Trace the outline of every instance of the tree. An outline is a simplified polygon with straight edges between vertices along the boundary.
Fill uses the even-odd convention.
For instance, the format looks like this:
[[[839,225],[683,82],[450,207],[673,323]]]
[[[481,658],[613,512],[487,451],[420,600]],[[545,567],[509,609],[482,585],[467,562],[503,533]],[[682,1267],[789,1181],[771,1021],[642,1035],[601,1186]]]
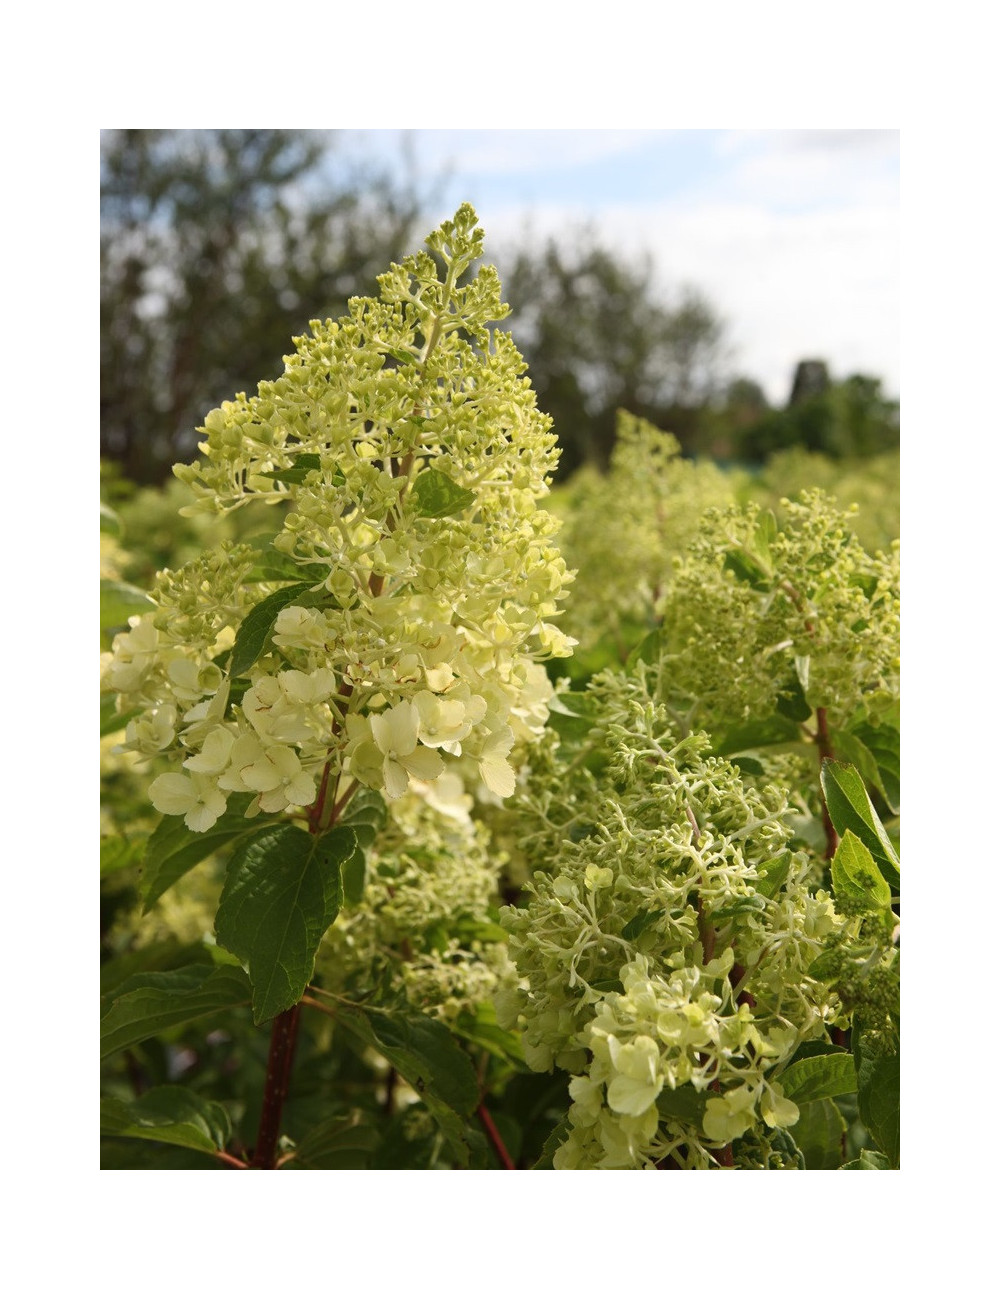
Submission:
[[[310,319],[340,316],[349,297],[371,289],[376,274],[411,243],[422,201],[414,181],[358,171],[333,178],[331,134],[288,130],[113,130],[103,133],[101,216],[101,450],[137,482],[161,482],[173,462],[190,456],[198,439],[195,430],[207,411],[264,376],[279,374],[289,336]]]
[[[614,442],[616,412],[621,407],[673,432],[686,450],[692,443],[702,409],[719,388],[725,355],[723,322],[706,299],[694,290],[684,290],[673,303],[659,298],[653,286],[651,257],[629,262],[596,242],[592,234],[577,235],[575,245],[550,239],[541,252],[522,250],[516,254],[506,274],[514,335],[526,358],[541,408],[551,414],[563,451],[560,470],[564,476],[585,461],[605,466]]]

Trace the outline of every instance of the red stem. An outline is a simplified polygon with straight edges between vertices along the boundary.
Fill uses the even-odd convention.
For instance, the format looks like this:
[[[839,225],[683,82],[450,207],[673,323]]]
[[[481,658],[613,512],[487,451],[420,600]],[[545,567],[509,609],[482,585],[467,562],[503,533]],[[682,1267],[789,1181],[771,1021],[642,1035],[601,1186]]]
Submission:
[[[515,1170],[516,1166],[512,1160],[485,1104],[481,1102],[477,1109],[477,1113],[498,1156],[502,1165],[506,1169]]]
[[[263,1102],[257,1138],[250,1168],[275,1169],[275,1158],[283,1107],[288,1091],[292,1062],[296,1044],[300,1006],[296,1005],[277,1015],[273,1021]]]

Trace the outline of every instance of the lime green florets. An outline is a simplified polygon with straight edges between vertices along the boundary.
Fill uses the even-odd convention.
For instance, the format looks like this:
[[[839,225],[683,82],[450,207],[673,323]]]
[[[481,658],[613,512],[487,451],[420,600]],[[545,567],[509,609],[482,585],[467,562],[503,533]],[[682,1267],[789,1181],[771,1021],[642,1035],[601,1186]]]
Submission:
[[[669,1159],[688,1167],[710,1167],[736,1136],[794,1124],[798,1111],[781,1093],[780,1073],[801,1043],[821,1035],[838,1012],[828,986],[807,973],[838,920],[829,896],[807,890],[808,859],[787,850],[786,797],[778,787],[748,788],[730,763],[709,756],[703,734],[678,741],[649,678],[604,675],[591,691],[598,717],[588,767],[602,769],[598,782],[566,764],[541,779],[553,795],[530,791],[536,813],[548,826],[530,845],[534,859],[547,865],[529,884],[527,906],[502,913],[519,979],[508,982],[496,1001],[501,1024],[522,1026],[525,1058],[534,1069],[566,1068],[572,1075],[571,1132],[555,1156],[556,1167],[647,1168]],[[573,808],[587,807],[585,823]]]
[[[783,505],[785,520],[780,529],[772,515],[753,506],[708,512],[686,558],[679,562],[663,607],[663,656],[673,694],[687,703],[689,722],[714,733],[751,718],[768,718],[783,701],[800,694],[809,709],[825,708],[831,715],[831,725],[845,725],[858,711],[875,720],[899,698],[899,552],[870,556],[851,533],[850,519],[818,491]]]
[[[159,812],[182,816],[194,831],[212,827],[233,792],[253,794],[250,812],[286,813],[359,783],[397,799],[417,782],[433,782],[459,761],[495,798],[511,795],[516,777],[510,757],[518,740],[540,735],[547,711],[538,660],[568,653],[569,641],[552,623],[570,578],[552,539],[559,524],[538,505],[557,462],[556,446],[511,339],[490,326],[507,313],[493,267],[468,275],[483,246],[474,211],[466,204],[427,241],[434,253],[413,256],[380,277],[381,299],[357,298],[342,321],[312,322],[312,335],[298,339],[281,378],[225,404],[206,418],[202,460],[174,470],[195,494],[194,512],[231,512],[253,501],[274,507],[273,540],[257,547],[223,545],[175,573],[161,573],[153,596],[159,608],[118,637],[106,671],[106,686],[120,695],[120,708],[144,710],[127,742],[144,753],[173,753],[185,769],[154,780],[150,795]]]

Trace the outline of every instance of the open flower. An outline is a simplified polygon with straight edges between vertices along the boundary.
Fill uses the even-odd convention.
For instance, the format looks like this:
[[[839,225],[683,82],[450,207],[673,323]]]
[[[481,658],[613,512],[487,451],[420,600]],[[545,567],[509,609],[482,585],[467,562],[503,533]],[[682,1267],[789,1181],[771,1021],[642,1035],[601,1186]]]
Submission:
[[[416,706],[410,701],[403,702],[369,718],[373,741],[383,756],[382,772],[385,790],[389,798],[400,798],[408,789],[410,776],[425,781],[435,780],[445,769],[441,757],[431,749],[418,747],[420,715]]]
[[[179,773],[167,773],[158,777],[151,783],[149,794],[154,807],[163,814],[174,816],[184,816],[185,823],[190,830],[200,832],[210,829],[226,810],[226,797],[220,791],[212,778],[199,774],[189,776]]]

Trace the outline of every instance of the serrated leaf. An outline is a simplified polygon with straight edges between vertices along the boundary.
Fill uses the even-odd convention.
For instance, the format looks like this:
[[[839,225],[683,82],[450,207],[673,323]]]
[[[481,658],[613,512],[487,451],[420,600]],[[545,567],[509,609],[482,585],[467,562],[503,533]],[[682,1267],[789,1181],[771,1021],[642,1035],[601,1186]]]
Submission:
[[[798,1104],[802,1104],[857,1092],[857,1078],[852,1055],[847,1052],[833,1052],[802,1059],[788,1066],[778,1078],[786,1097]]]
[[[131,977],[110,994],[104,1003],[101,1024],[101,1057],[124,1049],[164,1031],[197,1020],[204,1016],[250,1002],[250,987],[246,975],[239,967],[227,966],[218,967],[201,963],[169,971],[144,973]]]
[[[854,832],[871,853],[881,873],[888,883],[893,893],[898,893],[900,884],[900,863],[892,844],[874,809],[860,774],[849,764],[825,759],[821,771],[821,780],[824,796],[831,820],[838,834],[842,835],[848,830]]]
[[[498,1027],[494,1009],[488,1004],[479,1004],[474,1013],[467,1010],[461,1012],[455,1024],[455,1032],[463,1039],[487,1050],[520,1070],[526,1070],[520,1035]]]
[[[443,1024],[416,1013],[395,1013],[390,1015],[365,1008],[340,1006],[336,1019],[351,1033],[384,1056],[419,1095],[439,1125],[457,1162],[466,1167],[472,1163],[481,1144],[476,1133],[470,1130],[464,1119],[477,1105],[479,1094],[478,1082],[470,1060]]]
[[[216,919],[216,931],[220,943],[248,965],[253,992],[253,1012],[256,1023],[269,1019],[297,1004],[313,972],[315,957],[321,939],[338,914],[343,900],[341,866],[358,848],[354,830],[340,825],[316,838],[300,827],[287,823],[265,828],[251,838],[242,840],[230,860]]]
[[[244,814],[254,795],[241,795],[230,796],[228,809],[208,832],[194,832],[188,829],[182,816],[164,816],[147,841],[139,889],[144,913],[148,911],[160,896],[187,872],[210,855],[244,837],[258,833],[263,823],[259,820],[248,821]]]
[[[864,907],[871,911],[880,911],[891,906],[891,895],[889,887],[866,846],[852,830],[846,830],[839,844],[831,865],[831,879],[838,903]]]
[[[207,1100],[186,1088],[175,1085],[163,1085],[151,1089],[135,1101],[127,1102],[102,1098],[101,1109],[101,1136],[151,1140],[209,1153],[224,1150],[232,1132],[228,1112],[221,1104]]]
[[[469,1058],[442,1023],[417,1013],[386,1013],[366,1008],[341,1006],[337,1012],[337,1019],[390,1061],[421,1097],[434,1096],[459,1114],[469,1115],[478,1103],[479,1091],[475,1073]]]
[[[341,871],[344,899],[344,906],[353,907],[359,906],[363,899],[366,885],[367,864],[365,850],[359,843],[352,854],[343,862]]]
[[[804,1157],[807,1169],[839,1169],[844,1159],[843,1140],[846,1129],[845,1121],[834,1102],[827,1098],[811,1102],[804,1102],[799,1106],[800,1118],[789,1131],[798,1149]]]
[[[416,506],[418,516],[426,518],[438,518],[458,515],[476,501],[476,493],[464,488],[439,470],[428,468],[420,472],[414,480],[411,490],[411,496]]]
[[[295,583],[267,596],[250,610],[241,623],[235,637],[229,667],[230,677],[244,676],[264,651],[273,631],[279,613],[288,606],[298,603],[307,604],[315,603],[307,597],[315,583]]]
[[[722,569],[733,573],[738,580],[746,583],[754,590],[761,592],[769,591],[774,580],[768,563],[745,547],[740,547],[726,552]]]
[[[798,676],[787,683],[779,695],[776,706],[779,713],[797,723],[805,722],[811,717],[813,710],[806,697],[800,680]]]
[[[386,827],[387,811],[385,800],[378,792],[364,787],[359,787],[340,818],[338,824],[351,827],[354,831],[359,844],[366,849],[370,848],[379,831]]]
[[[898,1168],[900,1160],[900,1057],[877,1050],[877,1041],[868,1034],[860,1033],[856,1035],[854,1055],[858,1081],[858,1108],[860,1119],[893,1168]]]
[[[105,579],[100,580],[100,617],[102,630],[109,630],[127,625],[129,617],[136,614],[150,613],[156,608],[147,594],[139,589],[127,583]]]

